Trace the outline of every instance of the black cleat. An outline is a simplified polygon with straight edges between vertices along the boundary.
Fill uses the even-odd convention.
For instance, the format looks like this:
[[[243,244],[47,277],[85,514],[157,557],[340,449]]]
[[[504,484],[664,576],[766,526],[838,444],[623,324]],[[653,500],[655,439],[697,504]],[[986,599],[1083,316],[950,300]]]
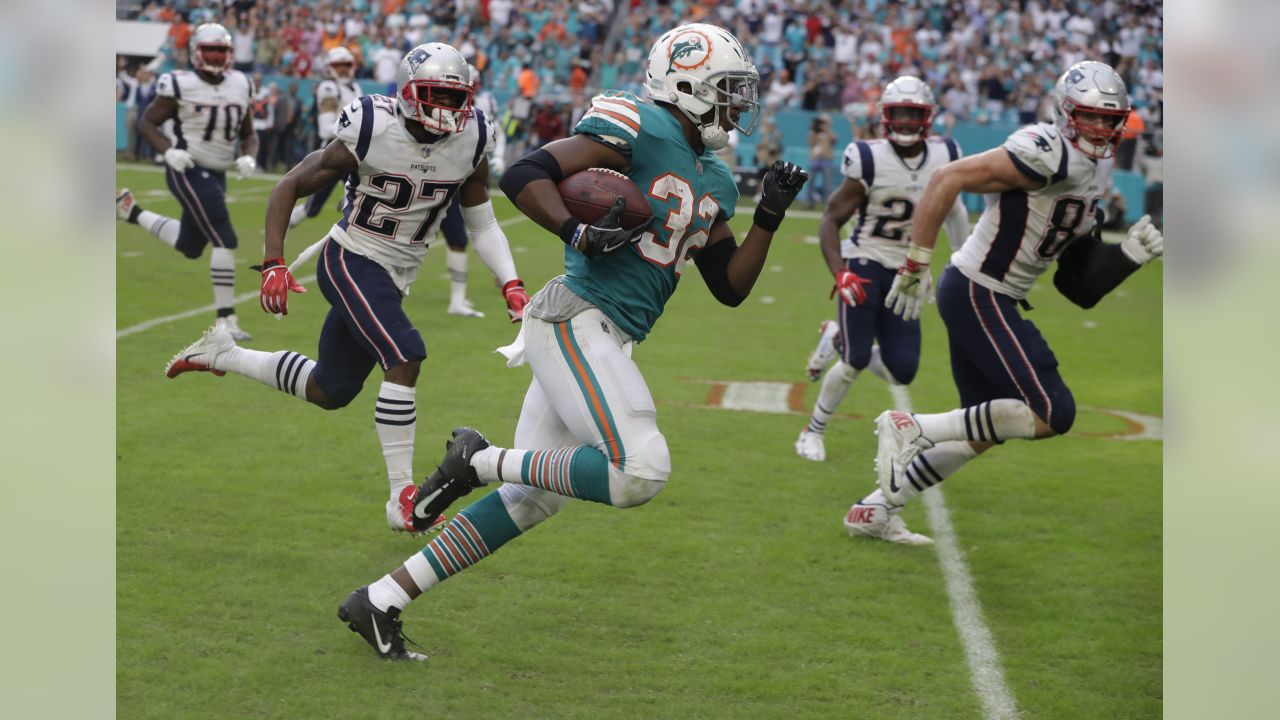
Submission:
[[[491,445],[476,429],[464,427],[453,430],[453,440],[446,442],[446,453],[436,470],[418,489],[414,503],[413,521],[416,530],[422,531],[428,529],[432,524],[453,502],[486,483],[480,481],[470,462],[473,455]]]
[[[427,655],[406,650],[404,637],[402,633],[402,622],[399,618],[400,610],[392,606],[385,612],[379,610],[369,601],[368,586],[362,586],[349,595],[338,609],[338,616],[352,631],[360,634],[375,650],[381,658],[400,661],[407,660],[427,661]]]

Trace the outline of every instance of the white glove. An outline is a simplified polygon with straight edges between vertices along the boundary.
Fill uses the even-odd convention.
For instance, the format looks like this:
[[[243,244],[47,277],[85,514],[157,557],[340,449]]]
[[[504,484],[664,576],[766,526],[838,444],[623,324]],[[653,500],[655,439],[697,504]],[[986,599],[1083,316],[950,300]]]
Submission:
[[[905,320],[911,321],[918,320],[922,304],[926,301],[933,302],[932,279],[929,267],[932,251],[913,244],[909,246],[908,252],[903,264],[899,269],[884,303],[893,312]]]
[[[188,151],[172,147],[164,152],[163,156],[167,165],[179,173],[184,172],[194,166],[195,162],[192,156]]]
[[[1121,242],[1121,249],[1128,258],[1139,265],[1144,265],[1163,254],[1163,236],[1159,229],[1152,224],[1149,215],[1144,215],[1129,229],[1127,237]]]
[[[256,160],[251,156],[247,155],[243,155],[235,159],[236,173],[237,180],[242,180],[252,175],[256,169]]]

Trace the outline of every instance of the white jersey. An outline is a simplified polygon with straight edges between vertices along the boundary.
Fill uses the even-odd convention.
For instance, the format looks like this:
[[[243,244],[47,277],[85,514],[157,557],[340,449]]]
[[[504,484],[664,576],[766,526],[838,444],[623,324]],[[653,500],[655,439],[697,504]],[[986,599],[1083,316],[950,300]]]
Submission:
[[[254,93],[252,81],[241,71],[228,70],[220,83],[212,84],[205,81],[193,70],[177,70],[161,75],[157,82],[157,96],[174,98],[178,104],[178,112],[173,124],[176,148],[187,150],[199,166],[209,170],[224,171],[232,165],[235,159],[242,120],[249,114],[250,101]]]
[[[396,99],[381,95],[366,95],[343,108],[334,127],[335,140],[344,143],[359,162],[357,173],[346,180],[346,202],[341,220],[333,226],[331,234],[344,248],[374,260],[387,269],[402,292],[413,282],[427,251],[427,242],[435,234],[454,195],[483,159],[491,136],[488,118],[478,109],[467,119],[462,130],[431,144],[420,143],[406,130]]]
[[[938,169],[962,156],[959,146],[952,138],[926,137],[921,155],[905,160],[898,155],[890,141],[886,139],[852,142],[844,150],[841,173],[848,179],[860,182],[866,189],[866,199],[857,212],[857,220],[851,235],[841,243],[841,257],[846,258],[866,258],[894,270],[903,263],[911,235],[910,231],[914,212],[933,173]]]
[[[315,92],[317,107],[326,99],[335,98],[339,109],[348,105],[364,94],[358,82],[341,83],[332,79],[322,80],[316,87]],[[317,116],[318,120],[318,134],[323,144],[333,137],[333,129],[336,112],[319,112]]]
[[[1008,138],[1003,146],[1018,169],[1026,176],[1045,183],[1040,189],[1032,191],[1015,190],[984,195],[986,207],[968,240],[951,258],[951,263],[973,282],[1016,299],[1024,299],[1037,277],[1052,265],[1071,240],[1092,228],[1093,210],[1105,195],[1110,183],[1111,159],[1091,159],[1067,141],[1054,124],[1042,123],[1021,128]]]

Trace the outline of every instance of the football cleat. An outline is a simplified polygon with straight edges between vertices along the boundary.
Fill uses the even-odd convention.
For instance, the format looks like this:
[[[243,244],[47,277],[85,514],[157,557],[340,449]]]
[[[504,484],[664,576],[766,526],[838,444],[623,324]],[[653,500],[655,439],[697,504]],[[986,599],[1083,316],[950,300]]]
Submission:
[[[475,309],[474,305],[469,300],[463,299],[456,302],[450,302],[447,312],[450,315],[481,318],[485,317],[484,313]]]
[[[446,453],[436,470],[417,490],[414,503],[412,520],[416,530],[423,532],[437,522],[440,515],[456,500],[487,483],[480,480],[470,462],[474,454],[490,446],[489,442],[477,431],[467,426],[453,430],[453,440],[446,442]]]
[[[877,481],[887,500],[896,505],[903,505],[908,498],[903,496],[909,486],[905,474],[906,468],[922,450],[932,447],[932,443],[923,437],[920,427],[912,414],[890,409],[878,416],[876,422],[878,441],[876,461]]]
[[[116,197],[115,202],[118,219],[128,222],[133,222],[132,217],[136,203],[132,194],[128,188],[122,188]]]
[[[839,324],[832,320],[824,320],[820,326],[820,337],[817,345],[809,357],[806,367],[806,374],[811,382],[818,380],[822,373],[839,355],[838,341],[839,331]]]
[[[238,318],[234,313],[228,316],[217,318],[215,324],[225,327],[235,341],[240,342],[247,342],[252,340],[252,336],[248,333],[242,330],[238,324]]]
[[[443,528],[447,521],[443,515],[437,516],[433,522],[427,524],[425,530],[419,530],[414,526],[413,517],[414,498],[416,494],[416,486],[408,485],[400,491],[397,497],[388,500],[386,507],[386,519],[391,530],[399,532],[407,532],[414,536],[423,532],[432,532]]]
[[[185,372],[210,372],[219,377],[224,376],[225,372],[217,369],[213,366],[218,356],[236,347],[236,343],[224,325],[216,324],[204,332],[201,338],[181,351],[170,360],[165,369],[165,376],[172,379]]]
[[[806,428],[800,434],[795,444],[796,454],[805,459],[817,462],[825,461],[824,435],[810,431]]]
[[[933,543],[931,538],[908,530],[905,523],[900,516],[901,507],[892,508],[884,503],[876,502],[870,496],[853,505],[846,514],[843,521],[844,526],[850,537],[863,536],[894,543],[913,545],[928,545]]]
[[[426,655],[406,650],[404,637],[402,631],[402,622],[399,618],[400,609],[392,607],[385,612],[378,610],[369,599],[368,586],[362,586],[350,594],[338,609],[338,618],[346,623],[350,630],[359,634],[370,644],[381,658],[396,661],[410,660],[423,661],[428,659]]]

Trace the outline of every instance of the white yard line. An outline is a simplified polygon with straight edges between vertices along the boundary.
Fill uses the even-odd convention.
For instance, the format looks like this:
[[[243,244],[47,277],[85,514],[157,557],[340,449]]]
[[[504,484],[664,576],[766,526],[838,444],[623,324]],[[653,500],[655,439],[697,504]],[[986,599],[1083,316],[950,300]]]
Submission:
[[[970,670],[971,680],[983,708],[984,717],[988,720],[1015,720],[1020,717],[1015,700],[1006,683],[995,641],[983,618],[982,609],[964,555],[958,544],[940,485],[922,494],[938,557],[944,576],[954,621],[962,642]],[[912,412],[911,400],[905,386],[889,385],[895,408]]]
[[[116,336],[118,340],[124,337],[175,321],[215,311],[217,306],[210,304],[171,315],[152,319],[118,330]],[[234,299],[234,303],[240,303],[259,298],[259,292],[255,290],[237,295]],[[497,224],[501,227],[506,227],[528,220],[528,216],[521,215],[504,219]],[[316,275],[310,275],[298,278],[299,283],[306,284],[312,282],[316,279]]]

